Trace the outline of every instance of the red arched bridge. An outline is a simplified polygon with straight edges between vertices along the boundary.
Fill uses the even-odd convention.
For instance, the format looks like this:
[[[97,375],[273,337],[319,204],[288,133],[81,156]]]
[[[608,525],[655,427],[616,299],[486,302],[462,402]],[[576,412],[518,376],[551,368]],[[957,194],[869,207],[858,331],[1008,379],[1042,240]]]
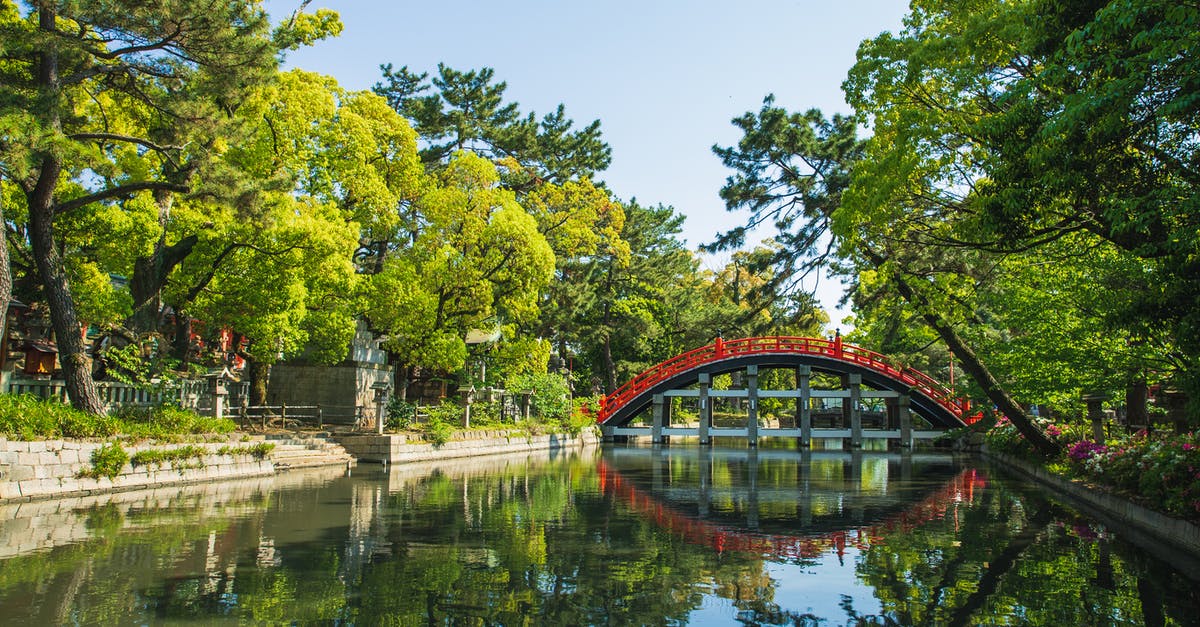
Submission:
[[[607,437],[650,435],[656,444],[672,436],[698,436],[704,445],[714,436],[747,438],[754,446],[760,436],[796,437],[806,447],[812,438],[848,438],[853,446],[859,446],[864,436],[897,439],[909,446],[914,438],[935,436],[945,429],[959,427],[978,421],[980,414],[971,415],[969,401],[959,398],[952,389],[920,371],[900,365],[881,354],[834,339],[774,336],[717,341],[654,365],[602,399],[598,420]],[[759,428],[758,401],[764,398],[796,399],[791,427]],[[718,428],[712,424],[713,398],[745,399],[747,418],[744,427]],[[790,390],[759,390],[758,368],[795,368],[796,387]],[[698,426],[671,425],[671,397],[695,397],[700,416]],[[874,401],[883,401],[882,429],[870,429],[864,434],[862,405]],[[721,390],[711,388],[712,376],[743,370],[746,383],[743,389]],[[813,371],[839,375],[844,387],[840,390],[816,390],[809,385]],[[652,427],[634,426],[630,423],[647,408],[653,409]],[[828,429],[814,425],[814,418],[830,418],[829,411],[821,411],[826,403],[837,404]],[[926,421],[932,430],[914,431],[910,411]]]

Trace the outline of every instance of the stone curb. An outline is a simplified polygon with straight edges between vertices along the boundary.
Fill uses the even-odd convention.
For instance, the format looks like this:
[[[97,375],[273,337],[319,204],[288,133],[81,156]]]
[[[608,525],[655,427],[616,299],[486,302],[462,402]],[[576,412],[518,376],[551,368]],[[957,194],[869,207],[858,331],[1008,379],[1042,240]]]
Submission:
[[[388,435],[363,435],[333,436],[335,440],[360,461],[397,464],[510,453],[528,452],[579,447],[600,442],[598,436],[592,432],[585,432],[579,435],[553,434],[530,436],[523,434],[507,432],[485,432],[485,434],[471,439],[456,439],[439,446],[425,442],[411,442],[404,434]]]

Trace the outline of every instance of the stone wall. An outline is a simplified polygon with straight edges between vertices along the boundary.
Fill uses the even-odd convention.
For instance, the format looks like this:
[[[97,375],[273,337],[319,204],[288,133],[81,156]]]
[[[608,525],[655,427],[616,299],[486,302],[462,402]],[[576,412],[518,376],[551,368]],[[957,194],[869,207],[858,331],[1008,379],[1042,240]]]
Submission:
[[[210,455],[184,460],[177,469],[168,464],[151,464],[134,467],[127,462],[119,475],[111,479],[83,477],[79,473],[91,469],[91,453],[105,444],[100,442],[54,440],[32,441],[10,441],[0,437],[0,500],[43,498],[127,490],[160,485],[199,482],[274,474],[275,468],[271,461],[247,455],[222,455],[217,452],[223,446],[239,447],[240,443],[195,443],[187,445],[209,449]],[[184,444],[143,444],[123,446],[131,456],[140,450],[180,448]]]
[[[335,436],[336,440],[349,452],[360,461],[383,462],[394,464],[421,461],[428,461],[485,455],[527,452],[568,448],[576,448],[598,443],[598,438],[594,432],[588,431],[576,436],[564,434],[553,434],[532,436],[521,432],[499,431],[457,432],[452,440],[440,446],[425,441],[418,436],[404,434]]]
[[[330,366],[294,364],[275,364],[272,369],[267,397],[269,404],[276,405],[283,403],[292,406],[304,406],[321,405],[327,417],[324,422],[334,424],[348,424],[354,422],[353,407],[362,407],[367,416],[374,417],[375,405],[373,385],[379,382],[391,384],[392,372],[391,367],[369,363],[363,364]]]
[[[119,493],[37,500],[0,501],[0,559],[94,539],[102,535],[91,518],[97,508],[103,508],[117,519],[123,528],[143,524],[145,512],[163,511],[170,512],[175,508],[185,508],[192,520],[202,520],[209,512],[216,516],[227,515],[231,507],[240,511],[256,507],[253,503],[269,503],[267,496],[280,489],[322,486],[345,475],[345,470],[337,467],[324,467],[297,472],[193,485],[162,486]]]

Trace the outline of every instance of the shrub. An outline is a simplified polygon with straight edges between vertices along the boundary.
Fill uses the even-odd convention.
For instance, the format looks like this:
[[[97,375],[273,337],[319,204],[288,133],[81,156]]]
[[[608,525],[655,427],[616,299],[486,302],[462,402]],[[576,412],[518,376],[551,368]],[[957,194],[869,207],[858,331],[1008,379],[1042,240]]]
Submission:
[[[118,443],[108,443],[94,450],[90,456],[91,468],[81,472],[80,476],[95,478],[107,477],[111,479],[119,475],[125,464],[131,460],[128,454]]]
[[[571,410],[570,395],[570,390],[567,379],[560,375],[549,373],[541,374],[526,374],[510,378],[506,385],[509,392],[514,394],[528,391],[532,392],[531,402],[533,415],[548,421],[561,421],[570,417]]]
[[[387,427],[394,430],[406,430],[410,428],[416,417],[416,405],[405,400],[402,400],[396,397],[392,397],[387,405],[386,410],[388,422]]]
[[[432,417],[424,426],[424,435],[425,439],[433,443],[435,447],[439,447],[450,441],[454,433],[454,427],[450,424],[440,419],[436,419]]]
[[[76,437],[107,437],[119,432],[119,423],[108,416],[96,416],[75,409],[56,400],[43,399],[30,395],[0,395],[0,432],[26,440],[41,438]]]

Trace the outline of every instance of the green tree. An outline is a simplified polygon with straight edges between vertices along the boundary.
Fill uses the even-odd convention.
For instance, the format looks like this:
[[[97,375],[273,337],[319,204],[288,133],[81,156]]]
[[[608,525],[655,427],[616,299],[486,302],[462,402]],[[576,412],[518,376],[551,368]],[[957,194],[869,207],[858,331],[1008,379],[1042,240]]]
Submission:
[[[467,331],[532,320],[537,314],[539,293],[553,277],[554,253],[537,228],[537,221],[518,204],[513,193],[499,187],[499,174],[493,164],[471,152],[458,153],[414,204],[425,226],[409,247],[395,252],[386,259],[381,272],[374,276],[368,313],[373,325],[389,334],[387,345],[407,364],[454,372],[461,368],[467,356],[465,338]]]
[[[845,87],[852,105],[875,123],[866,158],[856,172],[855,195],[845,203],[860,214],[852,223],[898,224],[910,245],[961,248],[1007,255],[1043,252],[1055,259],[1071,248],[1082,263],[1096,250],[1096,259],[1120,258],[1126,280],[1110,283],[1111,303],[1093,316],[1113,331],[1150,350],[1185,383],[1195,379],[1194,323],[1196,272],[1195,178],[1188,165],[1194,161],[1195,144],[1183,129],[1195,126],[1193,61],[1177,52],[1194,43],[1198,10],[1172,3],[1065,3],[1050,0],[1013,3],[916,3],[901,34],[884,34],[863,44]]]
[[[602,139],[598,119],[580,130],[573,131],[574,122],[568,118],[562,105],[539,120],[535,113],[521,114],[518,103],[504,103],[505,82],[494,82],[494,69],[485,68],[463,72],[439,63],[437,76],[427,85],[428,73],[415,73],[404,66],[398,69],[387,63],[381,67],[384,81],[375,85],[375,92],[386,97],[395,109],[410,120],[426,146],[422,151],[423,161],[429,166],[445,164],[456,151],[469,150],[493,160],[513,158],[521,167],[513,170],[505,185],[517,189],[530,189],[546,181],[557,183],[588,178],[607,167],[611,161],[611,149]]]
[[[1041,450],[1051,454],[1057,446],[1042,434],[959,331],[965,312],[962,306],[951,307],[962,284],[956,276],[939,270],[945,267],[961,267],[962,260],[954,258],[953,251],[912,245],[912,232],[926,226],[920,204],[903,194],[880,195],[875,191],[876,179],[864,171],[891,181],[912,181],[870,152],[874,146],[887,147],[887,139],[878,135],[865,142],[857,138],[856,120],[840,115],[827,120],[816,110],[796,115],[777,106],[769,96],[758,113],[751,112],[733,121],[744,133],[736,146],[713,149],[734,172],[721,192],[729,210],[748,209],[750,226],[770,221],[784,234],[772,262],[780,278],[802,276],[826,266],[837,255],[840,268],[852,276],[867,270],[899,295],[947,346],[988,398]],[[716,240],[715,247],[739,245],[744,237],[744,229],[736,229]]]
[[[8,132],[0,147],[0,159],[7,178],[17,183],[24,194],[33,256],[50,310],[67,387],[74,406],[98,414],[103,410],[91,379],[74,298],[55,224],[73,214],[88,211],[139,192],[189,192],[187,171],[164,176],[162,167],[146,168],[143,159],[131,164],[126,158],[130,151],[160,163],[183,162],[177,155],[204,144],[204,131],[251,88],[268,77],[276,62],[265,15],[255,3],[238,2],[216,5],[179,0],[165,3],[34,3],[23,18],[12,1],[0,4],[0,38],[4,43],[2,112]],[[178,145],[163,142],[150,125],[116,129],[103,114],[107,103],[152,111],[159,120],[170,119],[176,131],[170,139],[198,139],[198,144]]]

